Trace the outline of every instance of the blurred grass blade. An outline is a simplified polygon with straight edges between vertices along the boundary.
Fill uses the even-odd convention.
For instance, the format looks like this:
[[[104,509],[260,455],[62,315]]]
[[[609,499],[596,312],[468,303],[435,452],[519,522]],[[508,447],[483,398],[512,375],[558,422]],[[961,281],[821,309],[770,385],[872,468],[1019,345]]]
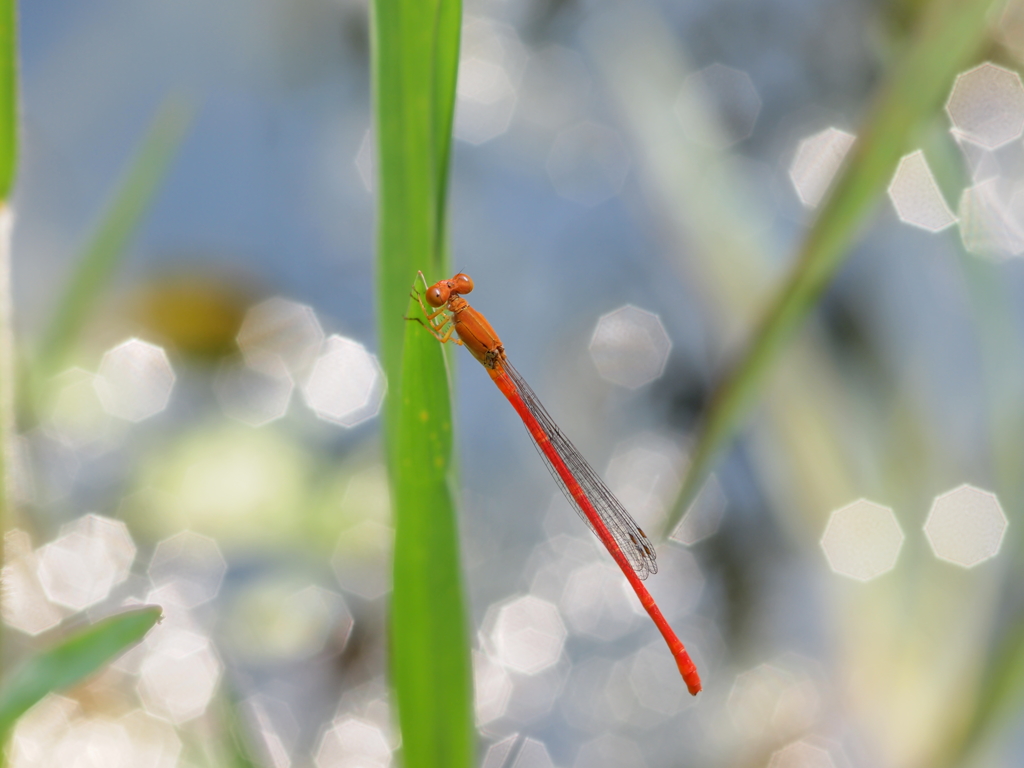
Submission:
[[[388,377],[387,428],[388,458],[395,520],[394,581],[391,606],[390,665],[402,735],[402,763],[408,768],[461,768],[472,764],[474,751],[469,636],[461,580],[452,472],[453,436],[449,386],[443,349],[420,324],[403,320],[422,313],[409,294],[418,269],[434,281],[447,272],[445,253],[445,208],[461,17],[461,3],[444,0],[374,0],[372,6],[373,84],[378,156],[378,323],[383,363]]]
[[[1003,623],[1003,635],[990,655],[977,694],[975,706],[969,708],[961,726],[954,725],[945,730],[946,740],[938,740],[935,751],[921,765],[930,768],[953,768],[960,765],[971,765],[974,750],[985,744],[996,728],[1012,723],[1015,716],[1019,716],[1024,699],[1024,616],[1019,611]],[[964,711],[956,709],[959,715]]]
[[[57,373],[66,363],[66,359],[108,285],[116,268],[125,254],[128,243],[148,209],[191,120],[193,109],[176,97],[168,97],[159,109],[116,194],[79,262],[57,306],[56,313],[43,339],[38,357],[37,371],[43,377]]]
[[[160,619],[162,612],[158,606],[147,606],[106,618],[73,633],[51,648],[40,652],[30,658],[6,680],[0,692],[0,734],[6,736],[18,718],[50,692],[65,690],[92,675],[133,645],[139,642]]]
[[[18,147],[17,17],[16,0],[0,0],[0,543],[2,541],[13,512],[11,486],[15,421],[14,410],[14,392],[15,382],[13,321],[12,268],[11,251],[14,215],[9,205],[9,200],[16,176]],[[0,569],[3,562],[2,546],[0,546]]]
[[[17,15],[16,0],[0,0],[0,203],[7,203],[16,175],[18,144],[17,106],[18,102],[17,73]]]
[[[396,473],[396,531],[394,555],[394,590],[391,608],[391,666],[403,736],[403,763],[407,768],[471,766],[473,751],[472,694],[468,630],[461,579],[454,497],[447,479],[451,461],[452,437],[448,379],[443,370],[436,370],[441,346],[418,324],[408,322],[396,454],[403,463]]]
[[[970,65],[986,38],[986,19],[1003,4],[1003,0],[936,0],[925,7],[905,52],[884,83],[833,188],[805,240],[795,266],[761,320],[745,353],[715,392],[701,429],[685,482],[666,525],[666,534],[675,528],[698,492],[716,455],[730,437],[751,404],[771,364],[777,359],[796,329],[814,306],[842,263],[860,229],[889,182],[901,156],[911,150],[914,137],[922,133],[951,87],[955,75]]]

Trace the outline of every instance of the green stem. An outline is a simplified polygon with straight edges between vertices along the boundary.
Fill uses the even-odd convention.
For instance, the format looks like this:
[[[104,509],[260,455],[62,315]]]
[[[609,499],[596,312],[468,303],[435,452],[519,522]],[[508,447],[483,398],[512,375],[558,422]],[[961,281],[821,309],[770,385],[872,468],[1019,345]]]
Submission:
[[[671,533],[695,498],[715,458],[734,433],[761,388],[765,376],[804,319],[815,306],[844,260],[879,198],[884,191],[901,156],[910,149],[913,138],[921,132],[950,88],[954,76],[970,65],[987,37],[987,19],[1003,4],[1003,0],[937,0],[926,7],[909,47],[878,95],[841,174],[807,236],[794,267],[754,333],[747,350],[716,391],[705,418],[684,484],[665,528]]]

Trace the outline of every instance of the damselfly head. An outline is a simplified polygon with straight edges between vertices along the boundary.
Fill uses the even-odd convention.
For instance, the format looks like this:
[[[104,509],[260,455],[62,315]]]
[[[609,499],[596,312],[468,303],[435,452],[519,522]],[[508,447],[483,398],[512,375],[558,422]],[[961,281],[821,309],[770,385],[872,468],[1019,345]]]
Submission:
[[[457,273],[448,283],[452,292],[458,294],[465,294],[471,292],[474,286],[473,281],[466,273]]]
[[[448,285],[448,281],[440,281],[426,289],[425,298],[428,304],[433,307],[440,307],[448,301],[451,291]]]

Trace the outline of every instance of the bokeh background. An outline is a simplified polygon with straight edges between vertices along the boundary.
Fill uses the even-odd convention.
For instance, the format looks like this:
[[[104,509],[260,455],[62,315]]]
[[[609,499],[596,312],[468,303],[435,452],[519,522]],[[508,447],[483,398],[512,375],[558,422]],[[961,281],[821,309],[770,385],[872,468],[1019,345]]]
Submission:
[[[145,642],[89,683],[38,704],[17,728],[8,753],[13,766],[211,766],[245,755],[257,765],[385,768],[399,759],[385,668],[391,528],[378,413],[387,388],[374,353],[374,213],[367,5],[348,1],[37,0],[20,6],[24,139],[15,203],[14,276],[19,352],[32,385],[20,408],[20,514],[6,540],[5,653],[12,658],[77,624],[137,603],[160,603],[167,617]],[[987,64],[964,75],[901,170],[832,288],[770,377],[758,407],[671,538],[658,540],[659,572],[648,584],[700,667],[706,691],[690,699],[661,640],[614,566],[556,489],[512,410],[468,354],[455,356],[464,569],[472,620],[480,761],[488,768],[639,766],[1016,766],[1024,755],[1024,720],[1015,707],[1020,662],[1009,653],[997,716],[976,720],[994,706],[985,665],[1019,629],[1024,289],[1024,254],[1022,12],[1016,3],[993,22]],[[661,530],[678,495],[694,430],[712,390],[776,290],[920,4],[835,0],[648,2],[474,0],[466,3],[450,202],[453,263],[477,281],[472,299],[502,335],[510,358],[645,529]],[[69,350],[49,335],[84,253],[110,249],[112,282]],[[137,175],[150,167],[151,197]]]

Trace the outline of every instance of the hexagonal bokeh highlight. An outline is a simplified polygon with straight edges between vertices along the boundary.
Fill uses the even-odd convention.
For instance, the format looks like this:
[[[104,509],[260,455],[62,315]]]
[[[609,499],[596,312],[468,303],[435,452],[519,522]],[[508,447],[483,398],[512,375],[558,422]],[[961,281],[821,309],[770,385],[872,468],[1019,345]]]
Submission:
[[[513,689],[512,681],[504,668],[486,655],[473,651],[474,707],[477,725],[484,725],[503,716],[506,712]]]
[[[965,484],[936,498],[924,525],[924,532],[936,557],[965,568],[970,568],[995,556],[1000,549],[1008,524],[1008,520],[995,494]]]
[[[65,614],[48,600],[38,578],[38,557],[32,547],[29,533],[13,528],[4,537],[4,563],[2,575],[3,588],[0,592],[0,612],[6,625],[26,634],[33,636],[57,626]]]
[[[938,232],[956,223],[957,219],[947,204],[928,165],[923,152],[919,150],[902,157],[888,189],[888,194],[900,219],[906,223],[933,232]]]
[[[247,723],[250,739],[247,743],[257,754],[257,764],[269,768],[289,768],[293,764],[291,758],[299,732],[299,726],[289,705],[279,699],[261,693],[251,696],[241,703],[239,709]]]
[[[631,438],[618,442],[605,470],[602,475],[608,486],[641,528],[648,530],[655,529],[662,524],[681,487],[682,479],[677,470],[685,465],[685,457],[678,444],[657,433],[645,431]]]
[[[553,142],[545,164],[546,171],[557,193],[565,199],[588,206],[595,206],[617,195],[621,189],[629,169],[630,162],[625,146],[617,132],[605,126],[589,121],[584,121],[560,132]]]
[[[346,427],[353,427],[377,415],[385,393],[385,378],[377,358],[356,341],[333,334],[326,342],[323,353],[315,361],[312,371],[302,388],[306,403],[320,419]]]
[[[267,355],[275,355],[281,359],[293,380],[301,380],[318,355],[325,335],[313,309],[309,306],[280,297],[272,297],[250,308],[246,314],[236,338],[237,343],[247,364],[256,370],[265,370]]]
[[[335,721],[322,737],[315,756],[316,768],[333,768],[337,766],[358,766],[362,768],[387,768],[391,764],[392,750],[382,728],[370,722],[354,717],[344,717]]]
[[[212,538],[187,530],[170,536],[157,544],[150,562],[148,573],[155,587],[173,583],[178,595],[178,604],[190,609],[211,601],[219,591],[227,569],[227,565],[217,542]]]
[[[629,766],[633,768],[646,768],[646,763],[638,744],[634,741],[614,733],[606,733],[581,745],[572,768],[617,768],[621,766]]]
[[[727,709],[735,727],[752,738],[761,739],[767,737],[774,740],[805,732],[814,724],[821,712],[821,697],[817,687],[810,676],[798,669],[793,670],[768,663],[763,663],[737,675],[727,701]]]
[[[467,17],[463,28],[461,57],[458,70],[457,95],[453,133],[456,139],[472,144],[482,144],[506,132],[517,107],[518,86],[527,58],[526,54],[515,30],[509,26],[484,17]]]
[[[836,573],[861,581],[869,581],[889,571],[895,566],[904,536],[892,509],[866,500],[861,499],[832,513],[820,543],[831,568]]]
[[[98,397],[95,385],[96,376],[79,368],[70,368],[52,379],[52,386],[60,391],[55,398],[49,417],[50,424],[63,440],[70,445],[80,448],[104,437],[110,431],[111,419]]]
[[[138,691],[146,710],[179,725],[200,716],[205,712],[219,681],[223,667],[209,639],[197,633],[184,629],[169,628],[159,635],[159,640],[147,653],[139,669]]]
[[[127,579],[136,554],[136,548],[126,526],[123,522],[90,513],[62,527],[60,537],[38,550],[37,572],[40,583],[50,602],[75,610],[81,610],[97,603],[106,598],[114,587]]]
[[[148,768],[174,768],[178,765],[182,744],[171,724],[150,716],[137,708],[117,719],[102,715],[85,716],[74,701],[50,693],[19,720],[10,742],[9,763],[13,768],[33,768],[45,766],[72,766],[76,768],[144,766]]]
[[[805,741],[796,741],[773,753],[767,768],[835,768],[835,764],[828,750],[811,744]]]
[[[718,118],[715,125],[722,131],[713,135],[695,135],[692,131],[693,121],[687,120],[684,113],[681,121],[691,140],[717,148],[725,148],[744,140],[752,134],[762,103],[748,73],[718,63],[714,63],[688,76],[681,87],[675,106],[677,114],[692,109],[694,103],[701,103],[714,110]]]
[[[1018,211],[1024,206],[1024,194],[1009,195],[1004,180],[994,176],[964,189],[961,196],[958,211],[961,236],[965,249],[972,253],[998,261],[1024,253],[1024,230],[1021,225],[1024,220]]]
[[[160,347],[136,338],[132,338],[109,350],[103,356],[97,376],[93,383],[97,395],[104,409],[112,415],[131,422],[140,422],[166,409],[176,378],[165,351]]]
[[[499,609],[491,635],[491,640],[495,649],[495,660],[507,668],[528,675],[534,675],[555,664],[560,657],[567,633],[557,607],[550,602],[531,595],[526,595],[509,601]]]
[[[230,364],[222,367],[214,381],[214,390],[223,411],[229,417],[254,427],[264,426],[286,415],[294,387],[294,382],[283,360],[276,354],[254,355],[250,357],[259,366]]]
[[[578,566],[569,576],[560,601],[562,609],[567,621],[575,633],[591,636],[606,641],[613,641],[627,632],[636,618],[621,571],[608,561],[594,561]]]
[[[630,304],[599,317],[589,344],[590,355],[601,376],[611,382],[630,389],[636,389],[658,378],[662,375],[672,347],[672,343],[658,315],[645,311]]]
[[[727,504],[727,500],[716,475],[712,473],[670,537],[671,539],[688,546],[695,544],[716,533],[721,523]]]
[[[996,149],[1021,136],[1024,131],[1024,85],[1017,73],[991,63],[986,62],[957,76],[946,105],[946,110],[952,123],[952,130],[960,136],[974,143],[989,149]]]
[[[822,201],[843,161],[857,137],[833,126],[800,141],[789,170],[789,176],[802,203],[809,208],[814,208]]]
[[[543,742],[517,734],[513,734],[490,746],[485,755],[481,768],[554,768],[554,764]]]

